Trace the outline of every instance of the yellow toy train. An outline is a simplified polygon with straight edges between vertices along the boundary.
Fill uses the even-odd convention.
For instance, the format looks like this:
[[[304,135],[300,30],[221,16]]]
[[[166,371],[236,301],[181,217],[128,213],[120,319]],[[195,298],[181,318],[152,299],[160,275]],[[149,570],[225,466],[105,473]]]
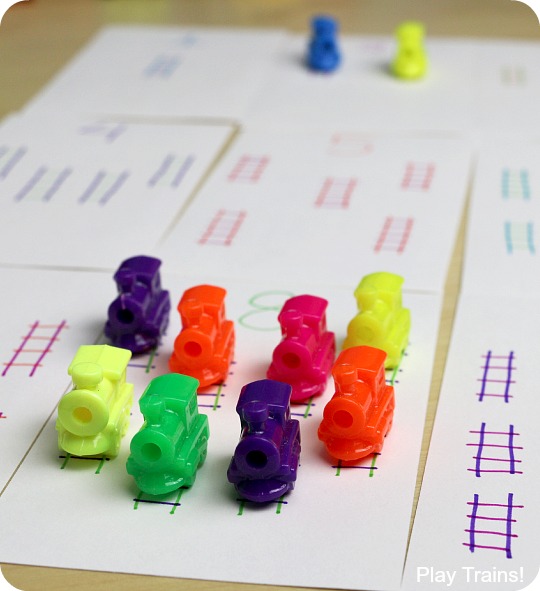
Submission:
[[[75,456],[84,456],[105,455],[113,457],[118,454],[121,440],[128,428],[130,411],[133,400],[133,385],[126,382],[126,369],[131,356],[131,351],[107,345],[85,345],[80,347],[68,369],[69,374],[73,380],[73,389],[63,396],[59,404],[56,426],[59,448]]]
[[[363,278],[354,293],[358,306],[359,312],[349,323],[343,349],[365,345],[381,349],[387,353],[385,367],[389,369],[398,366],[403,352],[407,346],[411,322],[409,310],[402,307],[402,290],[403,278],[395,274],[384,272],[369,274]]]

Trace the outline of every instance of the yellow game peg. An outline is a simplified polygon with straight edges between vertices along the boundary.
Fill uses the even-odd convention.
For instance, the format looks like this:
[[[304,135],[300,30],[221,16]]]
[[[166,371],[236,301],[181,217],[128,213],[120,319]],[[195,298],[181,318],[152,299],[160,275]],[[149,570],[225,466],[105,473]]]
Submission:
[[[396,37],[398,44],[398,48],[396,56],[392,64],[392,71],[394,75],[402,79],[411,80],[422,78],[426,73],[428,62],[427,55],[424,46],[425,27],[422,23],[414,21],[407,21],[398,26],[396,33]]]

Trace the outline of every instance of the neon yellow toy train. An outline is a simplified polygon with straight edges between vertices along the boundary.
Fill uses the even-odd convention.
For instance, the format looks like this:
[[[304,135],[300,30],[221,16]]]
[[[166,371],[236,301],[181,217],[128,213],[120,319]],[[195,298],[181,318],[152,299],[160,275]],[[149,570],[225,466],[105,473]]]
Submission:
[[[68,369],[69,374],[73,380],[73,389],[63,396],[59,404],[56,426],[59,448],[74,456],[85,456],[104,455],[113,457],[118,454],[121,440],[128,428],[130,411],[133,401],[133,385],[126,382],[126,369],[132,353],[127,350],[107,345],[85,345],[80,347]]]
[[[410,311],[402,306],[402,290],[403,278],[395,274],[384,272],[380,272],[365,276],[360,283],[354,293],[358,306],[359,312],[349,323],[343,349],[358,346],[369,346],[381,349],[387,353],[385,367],[389,369],[397,367],[408,342],[411,321]]]

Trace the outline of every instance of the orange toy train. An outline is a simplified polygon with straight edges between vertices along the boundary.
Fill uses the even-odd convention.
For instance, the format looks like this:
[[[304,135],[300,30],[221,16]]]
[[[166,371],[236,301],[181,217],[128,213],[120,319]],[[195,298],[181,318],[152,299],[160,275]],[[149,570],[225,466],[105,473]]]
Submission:
[[[392,424],[395,403],[393,387],[386,384],[384,368],[386,353],[379,349],[367,346],[357,346],[342,351],[332,369],[336,392],[324,409],[323,418],[318,431],[318,437],[325,445],[330,455],[342,461],[355,461],[375,452],[380,452],[383,446],[384,438],[389,431]]]
[[[178,305],[178,309],[181,318],[182,328],[174,343],[174,350],[169,360],[169,369],[173,372],[191,376],[198,380],[201,388],[217,383],[223,382],[228,374],[234,351],[234,323],[225,317],[225,302],[226,290],[220,287],[208,285],[200,285],[189,289],[185,291]]]

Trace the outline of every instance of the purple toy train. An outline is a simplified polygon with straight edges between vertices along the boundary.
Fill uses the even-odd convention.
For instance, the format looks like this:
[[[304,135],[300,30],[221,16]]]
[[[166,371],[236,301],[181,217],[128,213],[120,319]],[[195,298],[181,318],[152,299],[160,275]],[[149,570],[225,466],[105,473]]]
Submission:
[[[119,295],[110,305],[108,311],[108,319],[105,326],[105,334],[115,346],[128,349],[134,353],[141,353],[149,350],[157,346],[168,324],[170,308],[169,292],[162,289],[159,271],[161,264],[159,259],[146,256],[136,256],[124,261],[115,273],[114,278],[117,285]]]
[[[326,317],[327,300],[313,295],[298,295],[287,300],[278,316],[282,334],[282,340],[274,349],[272,362],[267,372],[267,378],[282,381],[292,386],[291,403],[298,403],[323,393],[334,362],[335,352],[335,334],[327,330]]]
[[[253,502],[262,503],[275,500],[294,488],[300,452],[300,437],[299,420],[291,419],[289,403],[292,388],[287,384],[267,379],[253,382],[243,386],[236,409],[241,419],[241,437],[227,472],[228,481],[235,485],[236,490],[241,497]]]

